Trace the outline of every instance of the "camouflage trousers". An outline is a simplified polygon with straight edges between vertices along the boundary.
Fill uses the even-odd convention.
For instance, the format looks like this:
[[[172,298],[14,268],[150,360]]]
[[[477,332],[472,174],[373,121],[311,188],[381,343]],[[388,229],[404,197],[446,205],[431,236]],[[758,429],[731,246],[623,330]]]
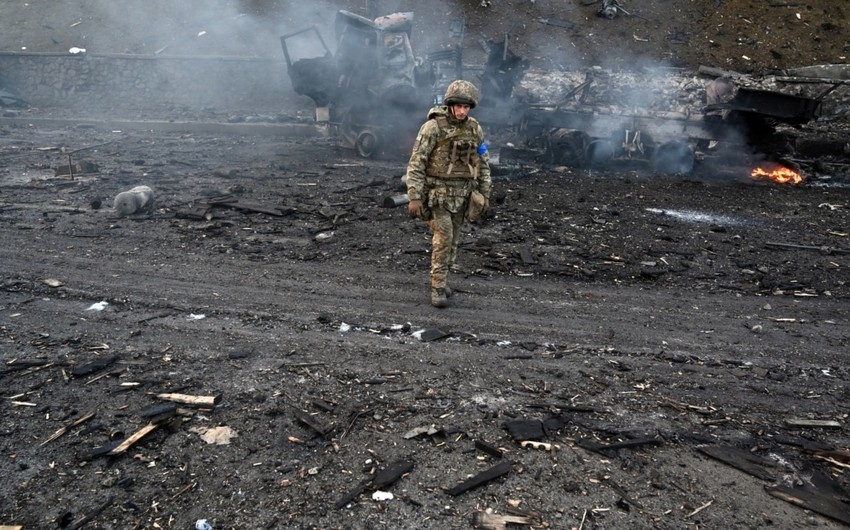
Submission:
[[[450,267],[455,263],[463,225],[465,220],[465,211],[455,213],[441,209],[434,209],[429,224],[432,234],[431,268],[430,273],[432,288],[445,288]]]
[[[432,215],[428,222],[432,235],[431,272],[431,288],[445,288],[450,267],[455,263],[462,230],[464,224],[468,198],[473,188],[474,182],[470,179],[438,182],[425,182],[433,186],[428,193],[428,206]]]

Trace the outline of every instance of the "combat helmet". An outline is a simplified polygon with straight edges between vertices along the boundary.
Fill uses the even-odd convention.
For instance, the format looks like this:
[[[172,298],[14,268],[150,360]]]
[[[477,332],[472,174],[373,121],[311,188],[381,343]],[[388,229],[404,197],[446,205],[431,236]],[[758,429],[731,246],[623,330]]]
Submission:
[[[448,85],[443,101],[444,105],[461,104],[468,104],[472,109],[477,106],[479,98],[479,92],[475,85],[468,81],[464,80],[456,80]]]

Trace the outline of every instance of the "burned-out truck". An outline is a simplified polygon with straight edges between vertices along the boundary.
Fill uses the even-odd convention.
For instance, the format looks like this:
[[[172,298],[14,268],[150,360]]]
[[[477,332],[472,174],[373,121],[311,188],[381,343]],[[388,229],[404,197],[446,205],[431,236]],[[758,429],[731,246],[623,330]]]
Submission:
[[[331,134],[338,136],[343,146],[355,149],[362,157],[370,157],[382,151],[402,145],[411,145],[418,129],[433,99],[434,77],[423,60],[414,56],[410,35],[414,19],[413,12],[395,13],[371,20],[344,10],[337,13],[335,23],[336,36],[335,51],[331,51],[315,26],[280,37],[290,79],[296,93],[307,96],[315,102],[317,121],[328,125]]]
[[[649,164],[656,172],[685,174],[720,145],[737,152],[775,152],[778,148],[773,133],[777,124],[801,125],[819,117],[820,100],[746,86],[722,77],[710,83],[670,70],[660,69],[642,74],[614,73],[595,68],[566,77],[564,72],[536,73],[536,93],[526,61],[509,51],[507,41],[491,43],[486,64],[473,76],[465,75],[460,44],[420,58],[414,55],[410,39],[414,13],[396,13],[371,20],[346,11],[337,12],[335,52],[328,47],[315,26],[280,37],[294,91],[311,98],[317,106],[316,117],[344,145],[366,158],[386,151],[408,152],[430,105],[439,102],[445,83],[454,78],[469,78],[479,86],[482,98],[474,114],[491,135],[512,138],[510,143],[523,145],[539,162],[584,167],[631,161]],[[562,90],[553,100],[556,86]]]

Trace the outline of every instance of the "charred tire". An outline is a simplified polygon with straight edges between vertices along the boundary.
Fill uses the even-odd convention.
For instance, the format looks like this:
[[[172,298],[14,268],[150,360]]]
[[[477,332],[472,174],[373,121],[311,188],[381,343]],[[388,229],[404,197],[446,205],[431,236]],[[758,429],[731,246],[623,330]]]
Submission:
[[[592,167],[598,167],[607,165],[613,160],[615,152],[613,145],[609,140],[594,140],[587,146],[586,155],[587,164]]]
[[[652,167],[658,172],[664,174],[676,174],[687,175],[693,170],[694,164],[694,151],[690,146],[683,142],[675,140],[663,144],[655,150],[652,156]]]
[[[378,150],[379,146],[379,140],[376,133],[370,130],[365,130],[359,133],[355,141],[355,148],[358,155],[364,158],[370,158],[374,157]]]
[[[565,129],[556,129],[548,138],[547,158],[549,163],[555,165],[563,165],[581,168],[586,166],[587,162],[586,154],[589,137],[583,132],[570,129]]]

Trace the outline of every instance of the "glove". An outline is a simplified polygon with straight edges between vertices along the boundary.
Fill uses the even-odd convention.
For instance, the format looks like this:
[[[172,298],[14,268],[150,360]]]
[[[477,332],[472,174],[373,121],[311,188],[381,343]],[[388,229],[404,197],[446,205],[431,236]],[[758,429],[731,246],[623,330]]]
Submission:
[[[424,215],[423,204],[421,200],[410,200],[408,206],[408,212],[412,218],[417,218],[422,219]]]

